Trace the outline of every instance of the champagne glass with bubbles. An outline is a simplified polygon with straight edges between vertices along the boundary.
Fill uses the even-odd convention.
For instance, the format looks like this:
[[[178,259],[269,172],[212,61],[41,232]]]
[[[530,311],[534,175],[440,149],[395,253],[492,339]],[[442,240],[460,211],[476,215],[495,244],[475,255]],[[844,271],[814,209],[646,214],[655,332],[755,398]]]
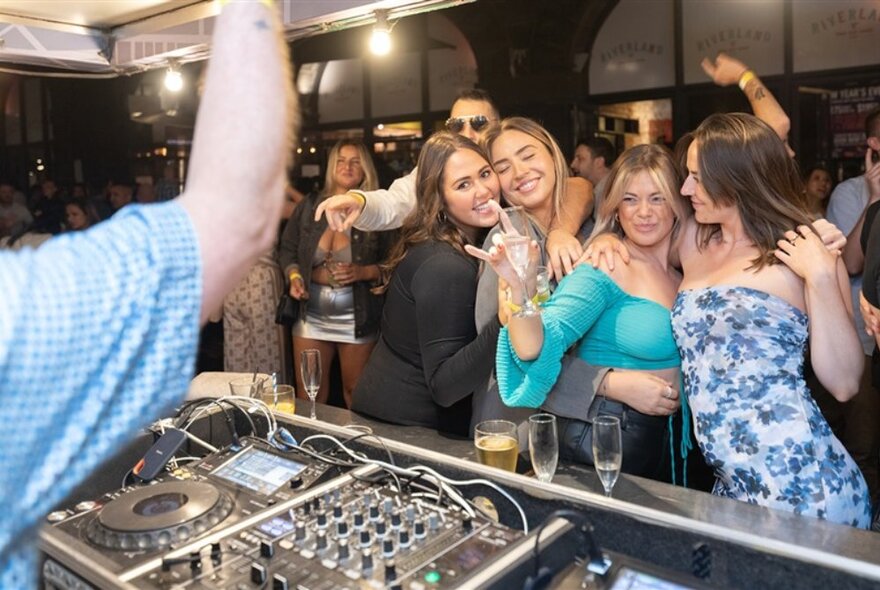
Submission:
[[[309,398],[311,407],[310,414],[310,419],[316,419],[315,400],[320,388],[321,376],[321,364],[320,351],[316,349],[306,349],[301,352],[301,363],[300,367],[303,386]]]
[[[501,213],[502,225],[505,230],[503,240],[508,260],[518,276],[525,300],[521,314],[527,316],[538,312],[530,299],[526,281],[529,263],[530,245],[532,240],[530,236],[528,218],[522,206],[515,206],[502,209]]]
[[[592,441],[592,449],[595,469],[604,489],[606,497],[610,497],[613,488],[618,478],[622,462],[622,446],[620,421],[617,417],[609,416],[598,416],[593,420]]]

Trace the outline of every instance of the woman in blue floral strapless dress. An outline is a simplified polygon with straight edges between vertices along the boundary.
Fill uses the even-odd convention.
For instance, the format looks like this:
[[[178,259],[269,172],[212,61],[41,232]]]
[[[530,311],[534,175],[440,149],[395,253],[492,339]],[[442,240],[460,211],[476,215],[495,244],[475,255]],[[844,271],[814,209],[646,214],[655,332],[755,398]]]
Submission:
[[[684,386],[700,448],[707,462],[717,473],[714,494],[865,528],[870,520],[868,493],[861,472],[829,428],[813,400],[803,378],[803,353],[808,334],[808,318],[804,313],[778,297],[746,287],[711,287],[680,291],[673,309],[673,331],[682,355]]]
[[[687,154],[688,176],[681,193],[690,198],[694,211],[679,247],[684,277],[672,313],[674,335],[682,358],[682,375],[700,449],[717,476],[715,494],[862,528],[869,526],[871,511],[867,487],[859,469],[833,434],[812,399],[803,377],[804,350],[809,340],[812,365],[819,380],[841,402],[857,393],[863,358],[849,307],[847,276],[836,256],[828,252],[811,227],[802,202],[798,173],[773,130],[750,114],[710,115],[694,133]]]

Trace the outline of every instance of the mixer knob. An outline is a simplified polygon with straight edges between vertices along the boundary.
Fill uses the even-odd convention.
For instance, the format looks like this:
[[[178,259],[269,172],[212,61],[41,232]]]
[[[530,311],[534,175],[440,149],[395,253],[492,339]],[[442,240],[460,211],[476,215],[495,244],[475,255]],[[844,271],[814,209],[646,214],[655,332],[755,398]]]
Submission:
[[[369,549],[362,550],[362,571],[369,572],[373,567],[373,563],[372,554]]]
[[[436,531],[439,527],[439,519],[437,513],[429,513],[428,524],[429,530]]]
[[[367,508],[371,506],[373,502],[373,497],[372,493],[368,491],[364,493],[363,500],[363,505]]]
[[[355,512],[353,520],[355,529],[360,530],[364,525],[364,515],[359,512]]]
[[[385,580],[386,584],[395,581],[397,576],[395,564],[393,560],[388,560],[385,564]]]
[[[372,542],[369,530],[362,530],[360,534],[359,542],[361,547],[366,547],[370,546]]]
[[[189,557],[190,563],[190,567],[194,575],[196,572],[200,571],[202,567],[202,562],[200,550],[196,550],[191,552]]]
[[[276,573],[273,577],[272,584],[272,590],[289,590],[289,584],[287,578],[281,574]]]
[[[311,512],[311,504],[310,502],[306,502],[303,506],[301,510],[301,514],[304,516],[309,515]]]
[[[222,562],[222,553],[221,546],[220,542],[214,542],[211,546],[211,559],[214,565],[220,565]]]
[[[391,512],[394,506],[393,501],[390,497],[385,499],[383,502],[383,511],[387,514]]]
[[[343,539],[339,541],[338,548],[338,561],[342,562],[348,559],[350,556],[348,541]]]
[[[406,529],[401,529],[399,533],[399,543],[401,548],[405,548],[410,546],[411,544],[409,533]]]
[[[320,528],[326,528],[328,525],[327,515],[325,510],[322,509],[317,512],[317,526]]]
[[[333,513],[334,519],[339,520],[343,518],[343,509],[342,504],[338,503],[334,505],[333,509]]]
[[[348,524],[346,521],[338,521],[337,524],[337,537],[341,538],[345,538],[349,535]]]
[[[297,521],[295,525],[295,541],[303,541],[306,536],[306,529],[305,524],[301,521]]]
[[[388,538],[383,541],[383,545],[382,549],[383,557],[392,557],[395,552],[394,543],[392,539]]]
[[[473,527],[472,520],[469,515],[464,515],[463,519],[462,520],[462,526],[464,531],[468,532],[472,531]]]
[[[405,513],[405,517],[408,522],[412,522],[415,518],[415,508],[412,504],[408,504],[406,508]]]
[[[327,535],[325,531],[318,531],[317,536],[316,543],[316,547],[318,551],[326,550],[328,545]]]
[[[386,533],[386,524],[384,521],[380,521],[376,523],[375,528],[377,536],[382,537],[384,537]]]
[[[414,522],[414,535],[416,539],[421,539],[426,537],[425,526],[423,520],[419,519]]]
[[[266,568],[262,565],[257,563],[252,563],[250,571],[250,578],[253,583],[258,584],[265,584],[267,577],[267,572]]]
[[[394,509],[391,515],[391,523],[392,527],[396,528],[400,528],[401,524],[401,515],[399,510]]]
[[[260,555],[265,558],[270,558],[274,556],[275,550],[274,545],[271,541],[261,540],[260,545]]]
[[[376,521],[380,519],[379,507],[376,505],[371,505],[369,508],[369,517],[370,521]]]

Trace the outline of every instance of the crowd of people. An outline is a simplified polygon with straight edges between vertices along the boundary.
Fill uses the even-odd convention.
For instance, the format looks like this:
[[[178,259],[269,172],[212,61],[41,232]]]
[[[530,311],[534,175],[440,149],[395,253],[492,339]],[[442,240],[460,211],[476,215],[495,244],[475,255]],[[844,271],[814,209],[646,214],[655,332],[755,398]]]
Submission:
[[[594,417],[608,415],[622,418],[624,472],[677,483],[676,460],[687,459],[712,471],[716,495],[862,528],[869,528],[880,491],[880,415],[875,337],[880,338],[880,108],[867,114],[865,174],[834,187],[827,169],[801,167],[787,142],[788,118],[754,72],[726,54],[702,64],[707,74],[719,85],[739,84],[755,113],[713,114],[674,146],[638,145],[621,152],[601,137],[580,139],[569,162],[552,134],[527,117],[503,117],[489,94],[468,89],[453,104],[445,129],[426,140],[413,171],[380,190],[370,150],[359,141],[341,140],[330,150],[322,189],[284,200],[284,157],[248,160],[253,170],[215,174],[224,152],[266,154],[265,137],[278,155],[292,152],[278,120],[295,129],[286,82],[222,84],[247,71],[232,49],[241,38],[261,35],[226,17],[218,25],[219,44],[202,108],[187,191],[178,200],[146,207],[129,204],[162,201],[159,191],[112,182],[98,198],[73,187],[68,197],[47,180],[30,200],[0,182],[0,234],[10,247],[29,234],[78,233],[26,252],[0,275],[0,285],[20,285],[12,309],[37,298],[17,273],[53,263],[51,255],[75,256],[80,249],[99,249],[124,229],[137,237],[82,295],[124,318],[110,324],[113,337],[99,333],[102,325],[63,326],[110,345],[124,341],[130,354],[118,364],[108,363],[100,345],[61,389],[66,401],[94,396],[119,403],[118,427],[124,431],[175,398],[130,380],[146,371],[188,374],[198,324],[220,311],[234,329],[226,344],[228,358],[267,342],[250,319],[239,321],[235,312],[260,299],[246,317],[270,318],[281,293],[297,302],[290,351],[279,341],[266,362],[248,355],[238,370],[281,371],[305,349],[319,349],[324,359],[319,401],[328,399],[331,361],[339,356],[344,406],[375,419],[465,436],[484,418],[524,419],[538,408],[558,416],[561,460],[592,464],[590,433]],[[26,576],[31,553],[10,550],[11,538],[33,534],[34,518],[108,452],[118,435],[68,469],[65,461],[46,458],[37,468],[23,467],[24,456],[2,459],[7,471],[32,473],[21,517],[0,530],[1,580],[17,586]],[[527,217],[528,261],[524,276],[511,262],[506,239],[515,232],[500,209],[519,206]],[[143,290],[92,294],[105,271],[131,275],[126,256],[135,259],[148,284]],[[248,75],[285,77],[275,40],[256,42],[267,61]],[[34,435],[57,431],[62,415],[28,416]],[[241,139],[219,122],[231,117],[260,129],[254,140]],[[536,303],[537,266],[549,267],[552,296]],[[144,268],[156,249],[181,259],[167,268]],[[253,18],[274,20],[259,3],[232,3]],[[67,308],[61,306],[50,316],[17,318],[47,327]],[[24,376],[10,368],[8,343],[0,363],[11,383]],[[63,464],[63,486],[41,498]],[[111,307],[129,296],[146,310]],[[100,394],[92,383],[98,361],[104,366]],[[163,238],[152,235],[162,223],[175,230]],[[217,193],[236,196],[227,203],[208,198]],[[100,221],[125,207],[111,224]],[[303,398],[302,381],[290,374]],[[65,331],[52,342],[63,347]]]

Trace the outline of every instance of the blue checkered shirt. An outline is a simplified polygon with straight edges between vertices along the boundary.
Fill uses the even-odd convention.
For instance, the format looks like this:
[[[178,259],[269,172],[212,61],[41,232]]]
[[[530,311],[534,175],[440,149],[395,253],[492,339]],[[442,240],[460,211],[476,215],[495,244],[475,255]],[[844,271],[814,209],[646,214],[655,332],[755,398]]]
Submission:
[[[36,533],[46,514],[97,466],[130,440],[134,431],[156,417],[168,413],[184,395],[192,375],[198,339],[201,292],[201,261],[197,238],[189,216],[177,202],[127,207],[116,217],[87,231],[56,236],[37,250],[0,254],[0,468],[0,588],[36,588]]]

